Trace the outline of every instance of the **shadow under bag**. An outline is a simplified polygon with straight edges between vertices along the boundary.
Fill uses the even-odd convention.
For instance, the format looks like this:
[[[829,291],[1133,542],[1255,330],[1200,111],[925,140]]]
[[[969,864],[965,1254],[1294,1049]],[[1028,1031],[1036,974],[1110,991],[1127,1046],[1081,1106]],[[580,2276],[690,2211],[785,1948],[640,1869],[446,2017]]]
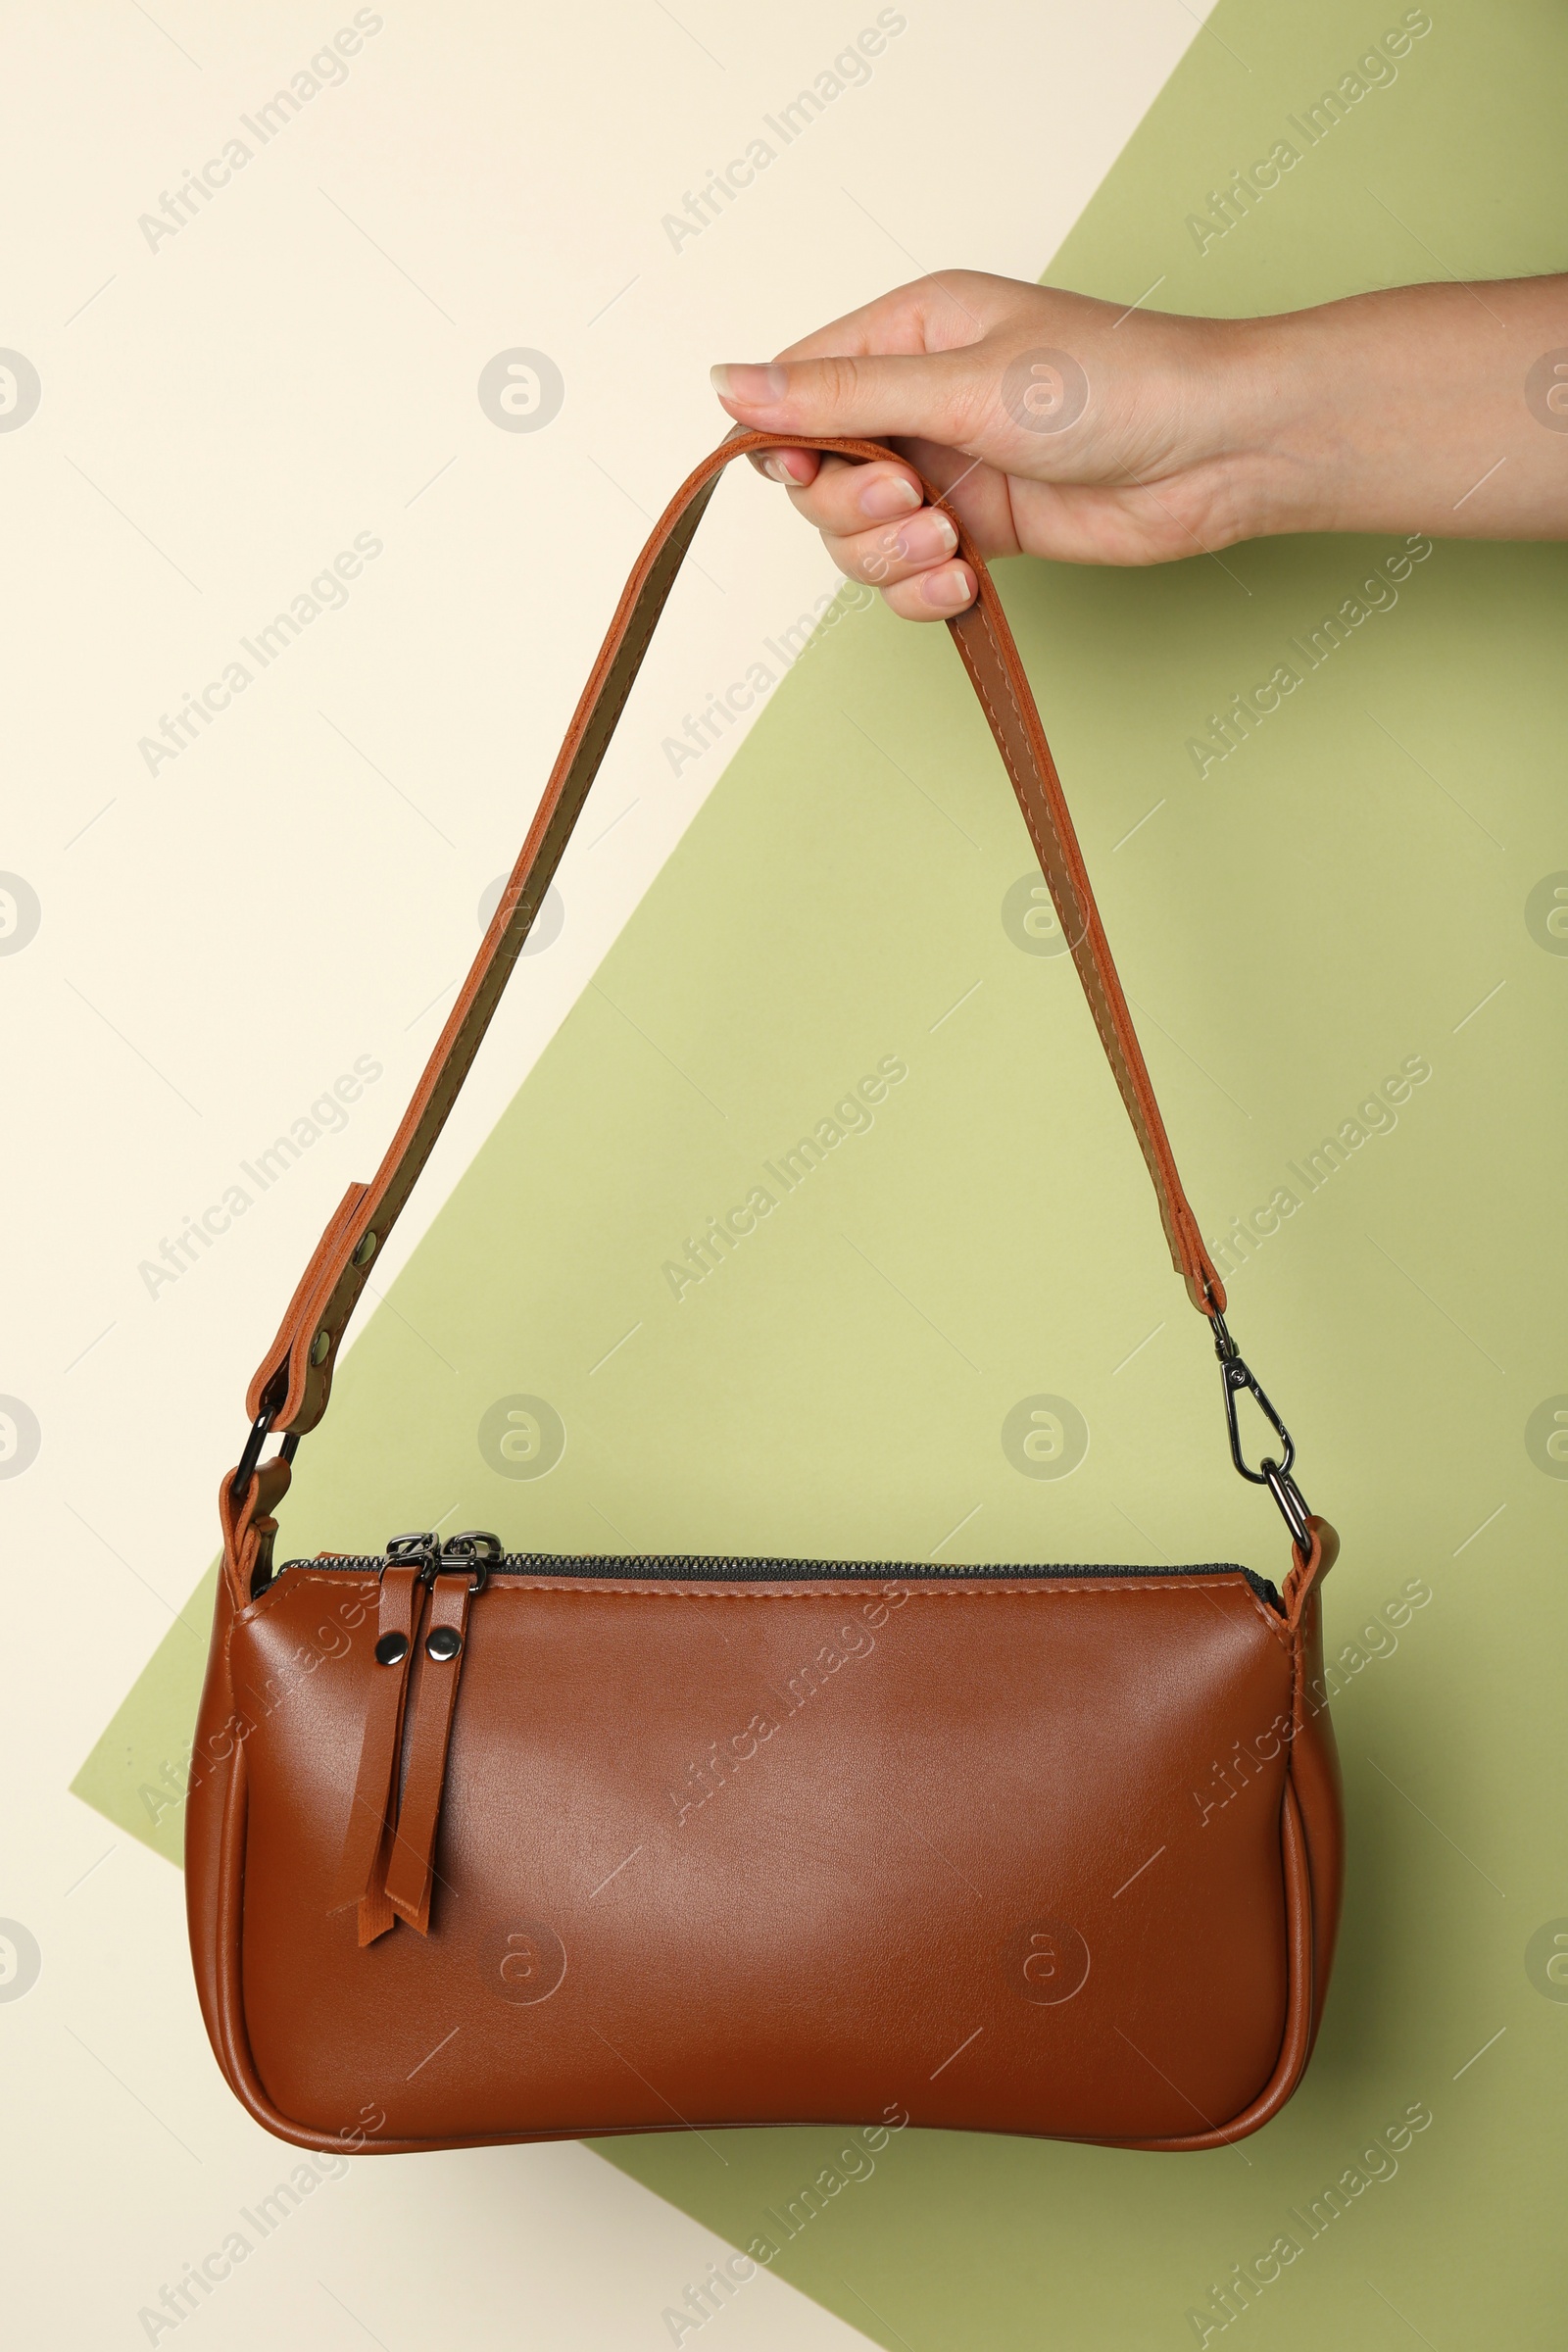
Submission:
[[[493,1535],[395,1537],[383,1557],[271,1561],[293,1449],[325,1412],[337,1350],[363,1285],[441,1129],[557,867],[717,475],[737,456],[802,444],[870,462],[876,443],[738,432],[695,468],[656,526],[627,585],[498,911],[378,1174],[341,1201],[250,1389],[251,1441],[221,1489],[223,1554],[188,1799],[186,1861],[190,1937],[205,2024],[224,2076],[256,2120],[299,2145],[388,2152],[599,2133],[882,2119],[1174,2150],[1213,2147],[1256,2130],[1289,2098],[1308,2062],[1329,1976],[1342,1888],[1342,1796],[1320,1661],[1319,1588],[1339,1545],[1294,1484],[1292,1444],[1225,1328],[1225,1294],[1183,1192],[1030,689],[992,582],[960,527],[979,599],[949,625],[1000,749],[1155,1191],[1173,1262],[1216,1343],[1236,1468],[1271,1492],[1291,1536],[1282,1588],[1239,1567],[940,1567],[784,1560],[507,1554]],[[1248,1467],[1235,1422],[1246,1390],[1279,1431],[1279,1458]],[[698,1762],[723,1801],[680,1802]]]

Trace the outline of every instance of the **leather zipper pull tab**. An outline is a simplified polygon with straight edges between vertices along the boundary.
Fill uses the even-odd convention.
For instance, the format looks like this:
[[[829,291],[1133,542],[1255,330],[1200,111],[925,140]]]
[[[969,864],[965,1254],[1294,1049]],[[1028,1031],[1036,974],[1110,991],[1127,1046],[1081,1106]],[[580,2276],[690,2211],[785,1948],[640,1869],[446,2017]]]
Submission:
[[[421,1935],[427,1934],[434,1871],[434,1854],[458,1684],[466,1651],[469,1600],[479,1582],[466,1563],[458,1573],[443,1570],[434,1577],[415,1688],[407,1774],[386,1877],[386,1896],[394,1912]]]
[[[334,1912],[358,1904],[358,1942],[364,1947],[396,1923],[383,1886],[392,1834],[391,1817],[405,1715],[409,1675],[425,1570],[423,1562],[389,1562],[381,1572],[375,1637],[360,1755],[347,1828],[329,1910]]]

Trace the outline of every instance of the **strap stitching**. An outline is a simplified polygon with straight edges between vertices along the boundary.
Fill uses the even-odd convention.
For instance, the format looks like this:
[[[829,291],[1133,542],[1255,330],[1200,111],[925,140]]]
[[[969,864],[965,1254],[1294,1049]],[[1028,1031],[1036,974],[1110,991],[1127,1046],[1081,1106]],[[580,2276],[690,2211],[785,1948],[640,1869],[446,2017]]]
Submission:
[[[431,1111],[442,1104],[439,1126],[443,1124],[466,1080],[488,1029],[490,1013],[475,1023],[471,1043],[464,1048],[464,1032],[485,1004],[489,990],[497,1002],[509,982],[523,942],[507,957],[504,939],[485,968],[466,1014],[414,1128],[411,1147]],[[604,740],[593,769],[596,776],[663,610],[663,599],[636,638],[623,637],[615,646],[608,667],[629,653],[629,674],[612,707],[597,703],[563,780],[564,787],[587,746],[600,734]],[[320,1315],[312,1319],[315,1329],[326,1328],[335,1342],[347,1325],[364,1286],[350,1260],[341,1270]],[[381,1196],[376,1211],[383,1225],[394,1223],[423,1171],[423,1159],[400,1188],[395,1177]],[[541,846],[563,806],[564,793],[548,818]],[[673,531],[660,553],[661,558],[675,544]],[[403,1175],[410,1155],[405,1152],[396,1174]],[[580,802],[568,829],[568,840],[582,807]],[[340,1316],[337,1311],[346,1289],[350,1291]],[[331,1356],[321,1370],[324,1378],[331,1369]],[[308,1386],[311,1368],[307,1365],[304,1386]]]
[[[1044,873],[1058,877],[1085,922],[1073,956],[1100,1039],[1144,1156],[1175,1261],[1193,1282],[1211,1271],[1145,1072],[1146,1105],[1117,1026],[1108,983],[1101,967],[1110,957],[1085,870],[1081,883],[1064,841],[1055,835],[1060,863],[1051,864],[1010,736],[964,637],[954,627],[960,655],[987,716]],[[563,808],[565,787],[586,756],[597,773],[718,475],[740,449],[721,449],[699,466],[677,494],[666,534],[634,571],[616,611],[633,612],[666,566],[665,586],[641,630],[606,639],[579,703],[588,705],[586,719],[523,877],[529,879]],[[429,1155],[417,1151],[421,1131],[432,1121],[438,1134],[470,1069],[500,996],[510,979],[523,941],[508,954],[505,932],[479,978],[427,1097],[405,1114],[409,1135],[382,1190],[373,1178],[355,1202],[350,1221],[369,1197],[378,1225],[389,1226],[401,1212]],[[988,579],[976,609],[987,646],[995,659],[1033,770],[1041,764],[987,598],[996,601]],[[308,1328],[327,1328],[335,1347],[365,1287],[351,1261],[340,1260],[335,1280]],[[274,1371],[302,1335],[305,1319],[290,1312],[262,1369]],[[310,1393],[315,1369],[305,1362],[299,1370],[299,1402],[282,1419],[296,1420]],[[1045,811],[1054,830],[1055,814],[1048,785],[1050,753],[1038,779]],[[622,662],[627,676],[612,703],[601,700],[606,681]],[[330,1393],[333,1352],[320,1369],[319,1420]],[[594,778],[592,774],[565,826],[568,841]],[[870,456],[872,446],[830,439],[822,444]]]
[[[1087,970],[1074,951],[1074,961],[1081,978],[1093,981],[1086,993],[1096,1026],[1162,1206],[1169,1195],[1173,1230],[1169,1237],[1181,1259],[1196,1272],[1201,1269],[1181,1247],[1186,1239],[1169,1175],[1160,1163],[1158,1153],[1124,1048],[1114,1030],[1114,1019],[1104,983],[1091,943]],[[1009,776],[1039,860],[1049,882],[1051,869],[1048,854],[1031,808],[1028,784],[1015,763],[1001,716],[995,709],[980,670],[960,639],[960,646],[971,680],[993,725],[993,736]],[[1081,904],[1078,883],[1063,855],[1061,870],[1083,923],[1082,939],[1087,945],[1091,938],[1091,911]],[[1004,662],[1001,671],[1017,723],[1027,735],[1027,725]]]

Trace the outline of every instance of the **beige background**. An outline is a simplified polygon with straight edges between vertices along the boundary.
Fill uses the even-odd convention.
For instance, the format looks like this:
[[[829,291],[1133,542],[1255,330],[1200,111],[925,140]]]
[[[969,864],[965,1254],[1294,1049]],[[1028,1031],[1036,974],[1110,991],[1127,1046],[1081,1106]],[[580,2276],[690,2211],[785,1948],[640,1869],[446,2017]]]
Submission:
[[[332,1203],[375,1163],[477,938],[476,903],[512,857],[646,522],[723,424],[705,381],[712,359],[757,356],[920,269],[957,262],[1029,276],[1059,242],[1200,23],[1181,0],[908,7],[877,67],[704,234],[673,250],[661,221],[877,15],[810,0],[780,18],[699,1],[619,0],[603,12],[386,8],[346,72],[263,145],[241,125],[355,18],[353,9],[108,5],[6,10],[7,271],[0,339],[40,372],[38,413],[0,442],[6,808],[0,862],[38,895],[41,928],[0,970],[10,1058],[9,1224],[0,1388],[37,1415],[42,1449],[24,1475],[2,1479],[6,1833],[0,1910],[37,1937],[43,1973],[24,1998],[0,2001],[0,2066],[7,2110],[8,2331],[18,2343],[147,2341],[138,2313],[290,2170],[291,2156],[243,2118],[210,2061],[189,1983],[177,1875],[65,1792],[68,1782],[212,1552],[216,1478],[238,1449],[244,1384]],[[361,2166],[315,2196],[183,2325],[224,2346],[435,2341],[458,2297],[471,2344],[667,2342],[661,2313],[723,2249],[695,2224],[578,2147]],[[621,733],[589,825],[561,877],[565,924],[511,1003],[398,1240],[407,1254],[721,769],[718,749],[673,779],[660,745],[834,582],[821,553],[760,484],[728,484]],[[384,552],[197,740],[151,776],[137,746],[363,532]],[[156,1297],[138,1271],[362,1055],[382,1067],[349,1117]],[[484,364],[515,346],[546,352],[565,380],[562,413],[539,432],[499,431],[475,396]],[[732,2346],[831,2345],[854,2331],[768,2276],[711,2326]],[[194,218],[152,249],[138,221],[239,132],[256,152]],[[368,2326],[382,2253],[416,2233],[430,2260],[392,2338]]]

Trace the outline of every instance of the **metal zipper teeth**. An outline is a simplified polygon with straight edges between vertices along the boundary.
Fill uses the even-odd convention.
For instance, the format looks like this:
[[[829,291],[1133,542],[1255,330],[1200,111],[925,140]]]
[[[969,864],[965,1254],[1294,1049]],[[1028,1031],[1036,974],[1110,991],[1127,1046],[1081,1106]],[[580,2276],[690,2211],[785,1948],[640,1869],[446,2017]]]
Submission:
[[[1126,1565],[987,1565],[981,1566],[683,1555],[561,1555],[510,1552],[490,1566],[490,1575],[601,1578],[605,1580],[783,1583],[831,1580],[896,1582],[922,1581],[1040,1581],[1172,1578],[1208,1575],[1241,1575],[1264,1603],[1279,1612],[1283,1605],[1274,1583],[1236,1563],[1203,1563],[1177,1567]],[[310,1568],[379,1574],[385,1563],[380,1555],[331,1555],[286,1561],[277,1573]]]

